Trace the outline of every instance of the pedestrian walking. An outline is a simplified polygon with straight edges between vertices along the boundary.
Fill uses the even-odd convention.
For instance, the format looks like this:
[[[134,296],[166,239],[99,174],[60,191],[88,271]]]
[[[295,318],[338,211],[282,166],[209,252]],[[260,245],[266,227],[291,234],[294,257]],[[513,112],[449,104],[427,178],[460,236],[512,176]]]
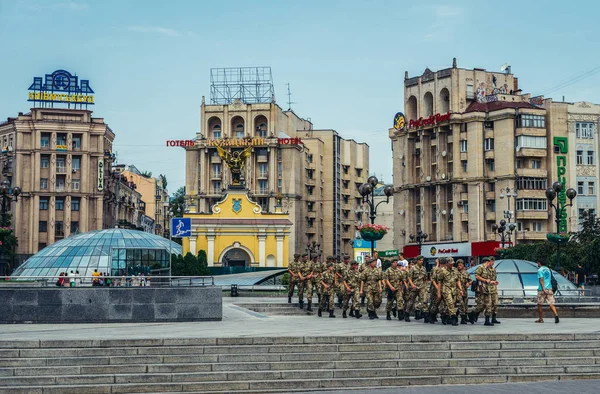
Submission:
[[[539,283],[538,285],[537,306],[539,319],[534,322],[539,323],[544,323],[543,316],[543,311],[542,307],[544,302],[548,304],[555,317],[555,323],[559,323],[559,317],[554,304],[555,302],[554,293],[552,287],[552,274],[545,261],[538,260],[538,270],[537,275]]]
[[[288,289],[288,303],[291,303],[295,287],[299,284],[299,278],[297,273],[298,271],[298,265],[300,261],[300,254],[296,253],[294,257],[293,261],[288,264],[288,272],[289,276]]]
[[[302,261],[299,267],[298,275],[301,282],[298,294],[299,298],[299,308],[303,310],[304,304],[304,294],[306,291],[307,304],[308,302],[307,310],[312,311],[311,307],[312,303],[313,281],[314,276],[312,270],[312,262],[308,260],[308,254],[302,254]]]
[[[387,288],[386,320],[391,320],[392,312],[395,318],[401,309],[402,311],[403,309],[402,272],[398,264],[398,260],[393,260],[390,267],[384,272],[384,282]]]
[[[342,318],[347,318],[346,310],[348,311],[350,299],[352,299],[352,308],[349,315],[358,319],[363,316],[360,313],[360,303],[359,299],[360,297],[361,275],[358,268],[358,261],[352,260],[350,265],[352,266],[347,272],[343,282],[346,290],[344,295],[343,312]]]
[[[492,301],[491,286],[497,285],[497,282],[494,283],[493,274],[489,267],[494,263],[487,257],[483,259],[483,263],[476,268],[475,272],[475,276],[479,284],[482,299],[481,300],[481,304],[476,307],[471,313],[471,319],[473,323],[475,320],[474,314],[479,313],[483,311],[485,315],[485,326],[492,326],[495,324],[491,322],[492,306]]]
[[[461,319],[460,324],[467,324],[468,322],[467,318],[468,312],[468,290],[472,284],[472,280],[466,268],[464,261],[460,258],[457,262],[459,274],[459,280],[462,286],[463,290],[463,294],[458,300],[458,312],[460,313]]]
[[[439,282],[438,274],[439,274],[441,269],[440,262],[440,258],[435,260],[436,265],[433,268],[430,273],[430,281],[431,279],[429,298],[429,306],[428,311],[429,313],[427,321],[431,324],[435,324],[437,321],[437,315],[440,309],[440,305],[442,301],[441,294],[441,288]]]
[[[363,270],[361,280],[361,295],[364,294],[367,300],[367,308],[369,319],[378,319],[377,310],[380,306],[382,301],[381,297],[382,289],[382,281],[383,277],[381,269],[376,267],[377,261],[376,259],[371,259],[368,266]]]
[[[576,286],[582,290],[580,293],[581,296],[585,296],[585,286],[587,278],[587,276],[586,272],[581,263],[579,263],[575,272],[575,282]]]
[[[424,266],[424,257],[419,255],[416,259],[416,263],[409,271],[408,278],[408,282],[410,286],[410,296],[405,315],[405,321],[410,323],[410,313],[414,311],[416,320],[420,320],[423,316],[423,311],[424,305],[427,305],[427,290],[426,286],[427,276],[427,272]]]
[[[335,266],[333,262],[329,262],[327,265],[327,269],[320,277],[320,283],[322,287],[322,292],[320,300],[318,312],[318,316],[321,317],[323,310],[328,310],[330,318],[335,318],[334,312],[335,304],[335,296],[336,292],[335,279],[336,279],[335,272]]]

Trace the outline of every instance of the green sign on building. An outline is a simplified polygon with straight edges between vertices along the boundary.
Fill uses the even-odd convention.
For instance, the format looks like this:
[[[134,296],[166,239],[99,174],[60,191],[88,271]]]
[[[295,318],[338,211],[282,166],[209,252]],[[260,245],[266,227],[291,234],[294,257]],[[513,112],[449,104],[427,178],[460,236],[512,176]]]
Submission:
[[[386,251],[382,251],[378,252],[380,258],[381,257],[397,257],[399,253],[399,251],[397,250],[388,250]]]

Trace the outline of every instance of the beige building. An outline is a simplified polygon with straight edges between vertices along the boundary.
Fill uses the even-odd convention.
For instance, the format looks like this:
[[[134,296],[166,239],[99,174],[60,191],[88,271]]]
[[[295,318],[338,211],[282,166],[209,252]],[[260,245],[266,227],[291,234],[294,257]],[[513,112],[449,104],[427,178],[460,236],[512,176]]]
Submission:
[[[401,190],[396,193],[394,201],[395,221],[395,245],[401,247],[411,242],[409,235],[421,230],[429,235],[427,243],[475,242],[501,240],[493,231],[491,226],[503,219],[515,224],[517,242],[544,240],[548,231],[553,231],[553,220],[549,213],[545,190],[558,178],[554,148],[554,137],[567,136],[567,106],[520,93],[517,79],[511,73],[457,68],[455,59],[453,67],[435,72],[428,69],[420,76],[410,78],[406,74],[404,87],[406,127],[401,130],[389,129],[393,144],[394,170],[394,185]],[[567,176],[567,187],[575,187],[575,180]]]
[[[317,241],[325,255],[351,254],[357,219],[356,209],[360,202],[356,186],[365,182],[368,175],[368,145],[344,139],[335,130],[314,130],[311,121],[298,117],[292,110],[284,111],[275,102],[246,104],[240,100],[235,100],[230,104],[206,105],[203,98],[200,121],[201,125],[193,146],[186,147],[186,199],[189,213],[210,213],[213,205],[223,199],[225,192],[231,181],[231,174],[219,156],[216,148],[216,144],[224,144],[226,149],[241,150],[251,145],[252,155],[247,159],[244,174],[245,187],[250,191],[251,198],[259,204],[263,213],[286,212],[293,224],[289,237],[289,249],[291,253],[304,252],[308,242]]]
[[[18,186],[22,188],[22,194],[17,203],[13,202],[10,208],[18,241],[17,254],[30,255],[49,245],[74,233],[112,227],[114,223],[107,223],[104,213],[107,208],[105,194],[112,161],[112,145],[115,135],[102,118],[92,118],[92,111],[71,109],[33,108],[30,113],[19,115],[0,124],[0,137],[4,152],[3,178],[9,181],[12,187]]]
[[[143,215],[145,217],[146,204],[142,199],[142,195],[137,190],[137,185],[133,182],[128,180],[119,172],[113,170],[107,178],[106,183],[104,218],[104,222],[109,227],[115,227],[137,229],[142,228]]]
[[[163,186],[161,177],[156,178],[144,175],[134,165],[116,165],[115,169],[126,181],[135,185],[135,190],[141,195],[141,199],[145,204],[145,215],[154,221],[155,234],[168,237],[170,225],[169,195],[167,190]]]

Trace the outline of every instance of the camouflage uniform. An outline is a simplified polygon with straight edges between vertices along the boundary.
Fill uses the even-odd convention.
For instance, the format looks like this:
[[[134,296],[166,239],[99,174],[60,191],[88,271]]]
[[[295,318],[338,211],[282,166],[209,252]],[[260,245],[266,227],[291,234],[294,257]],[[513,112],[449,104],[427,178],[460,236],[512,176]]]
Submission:
[[[494,285],[486,283],[480,282],[479,285],[479,291],[481,294],[481,303],[477,305],[473,312],[478,313],[484,311],[486,318],[486,324],[489,319],[491,315],[492,309],[492,302],[491,291],[490,287],[495,287]],[[482,264],[477,267],[475,271],[475,275],[487,280],[492,280],[492,277],[495,276],[485,265],[486,264]]]
[[[338,297],[338,301],[341,302],[344,298],[346,291],[344,284],[344,279],[346,275],[348,270],[350,269],[350,265],[344,262],[339,262],[341,263],[336,263],[336,267],[335,271],[336,275],[336,292]]]
[[[469,274],[466,269],[459,272],[459,276],[458,277],[461,284],[463,288],[463,296],[459,296],[458,301],[459,306],[458,310],[461,315],[466,315],[468,311],[468,291],[469,285],[471,281],[471,278]]]
[[[457,284],[458,278],[456,270],[452,268],[447,268],[442,271],[443,273],[441,276],[442,294],[445,304],[447,310],[447,314],[452,317],[456,315],[456,294]]]
[[[414,290],[409,284],[410,290],[409,303],[408,301],[407,312],[409,313],[416,310],[419,311],[419,315],[423,311],[424,305],[427,301],[427,290],[426,283],[427,273],[425,267],[415,264],[408,273],[409,279],[411,279],[416,288]]]
[[[440,281],[439,275],[442,270],[442,268],[438,266],[433,268],[430,274],[431,281],[430,292],[429,317],[431,323],[435,319],[440,310],[440,307],[442,300],[441,298],[438,298],[438,291],[433,282],[439,285]]]
[[[303,301],[304,292],[306,291],[307,301],[312,302],[313,284],[313,279],[315,278],[306,279],[312,272],[313,267],[311,261],[307,261],[303,262],[300,262],[298,269],[299,271],[305,279],[300,283],[299,290],[299,299],[301,304]]]
[[[386,312],[388,313],[395,309],[399,310],[403,310],[403,297],[402,280],[403,274],[399,267],[394,268],[393,266],[385,270],[384,276],[384,280],[388,280],[395,290],[395,291],[388,289]]]
[[[380,289],[380,281],[382,280],[383,276],[381,269],[376,267],[374,268],[369,267],[365,267],[362,273],[361,279],[364,283],[363,290],[366,295],[367,301],[367,308],[368,312],[376,314],[376,309],[380,307],[382,300]]]
[[[344,312],[348,310],[350,298],[352,298],[352,311],[359,311],[360,307],[360,300],[359,302],[360,294],[361,274],[358,269],[350,269],[346,273],[344,279],[345,283],[352,289],[349,293],[346,288],[344,292],[344,297],[343,308]]]
[[[496,324],[500,324],[496,317],[498,310],[498,290],[497,285],[493,284],[489,284],[491,306],[490,306],[492,317],[492,323]],[[490,273],[490,279],[493,281],[497,281],[497,272],[492,264],[489,269]]]
[[[323,291],[320,301],[319,308],[319,317],[321,312],[321,311],[325,310],[328,302],[328,309],[332,316],[335,305],[334,302],[336,290],[335,285],[335,271],[328,271],[323,272],[320,278],[321,281],[326,284],[330,288],[326,288],[321,284]]]
[[[294,260],[288,264],[288,271],[294,272],[293,273],[297,276],[295,276],[291,274],[289,276],[288,289],[288,299],[292,299],[290,298],[293,297],[294,290],[297,285],[299,289],[300,288],[299,277],[298,279],[297,274],[300,262]]]

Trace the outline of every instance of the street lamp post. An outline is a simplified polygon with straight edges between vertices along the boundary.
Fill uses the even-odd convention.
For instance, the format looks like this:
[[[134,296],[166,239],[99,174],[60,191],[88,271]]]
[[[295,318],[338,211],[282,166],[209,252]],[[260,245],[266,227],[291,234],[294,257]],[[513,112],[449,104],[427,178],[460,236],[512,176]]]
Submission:
[[[410,234],[409,237],[414,243],[415,239],[417,243],[419,248],[419,255],[423,254],[422,253],[422,245],[424,241],[428,238],[428,234],[420,230],[418,230],[416,235],[414,234]]]
[[[492,226],[492,231],[500,236],[501,240],[502,248],[504,248],[506,242],[511,243],[511,235],[516,228],[515,224],[510,223],[507,230],[506,225],[507,224],[506,220],[502,219],[499,223],[499,225],[495,223]]]
[[[554,209],[555,213],[556,231],[557,236],[560,234],[560,224],[562,216],[565,214],[567,208],[573,206],[572,201],[577,195],[577,191],[572,188],[567,189],[565,194],[569,201],[568,205],[565,198],[561,202],[560,194],[563,188],[563,184],[558,181],[553,183],[552,187],[547,189],[545,193],[549,203],[550,207]],[[561,268],[560,263],[560,239],[557,238],[557,248],[556,265],[555,269],[558,271]],[[557,203],[555,205],[553,202],[558,195]]]
[[[18,200],[18,197],[21,193],[21,187],[16,186],[11,189],[9,181],[3,180],[5,181],[0,182],[0,196],[2,200],[1,205],[1,227],[8,227],[9,225],[6,219],[8,207],[7,206],[9,202],[16,201]],[[4,233],[3,231],[0,240],[1,241],[0,246],[1,255],[0,256],[0,262],[4,263]]]
[[[309,261],[315,255],[319,255],[320,253],[320,247],[321,245],[315,241],[312,241],[312,243],[310,242],[307,244],[306,251],[308,255]]]
[[[515,199],[515,209],[516,207],[516,199],[518,195],[516,187],[511,190],[509,187],[500,190],[501,193],[499,197],[503,200],[506,195],[507,201],[507,209],[504,213],[504,218],[509,222],[509,228],[512,223],[513,213],[511,209],[510,204],[511,197]],[[517,228],[513,225],[515,228],[511,229],[514,231]],[[517,237],[515,235],[515,243]],[[516,220],[516,213],[515,215],[514,214]],[[510,239],[510,234],[509,237]]]
[[[374,198],[374,192],[376,187],[379,182],[376,176],[370,176],[366,183],[362,184],[358,189],[359,192],[363,198],[362,200],[363,204],[368,204],[369,208],[369,215],[371,224],[375,224],[375,219],[377,215],[377,209],[379,205],[385,202],[386,204],[389,203],[389,199],[394,193],[394,189],[392,185],[385,186],[384,191],[384,195],[386,196],[386,200],[383,200],[376,204],[375,205]],[[371,258],[374,254],[374,241],[371,241]]]

